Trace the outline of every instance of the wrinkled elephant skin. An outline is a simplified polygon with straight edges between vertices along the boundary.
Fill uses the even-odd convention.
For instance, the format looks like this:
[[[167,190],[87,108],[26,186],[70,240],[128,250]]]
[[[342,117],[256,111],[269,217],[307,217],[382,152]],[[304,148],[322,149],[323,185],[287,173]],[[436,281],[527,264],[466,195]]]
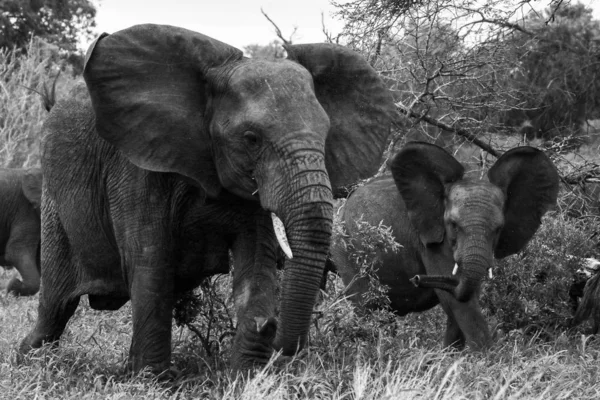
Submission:
[[[21,276],[21,280],[16,277],[12,278],[6,288],[7,293],[19,296],[31,296],[38,292],[40,284],[40,267],[39,258],[40,236],[40,210],[42,179],[42,174],[40,168],[22,169],[8,169],[2,168],[0,172],[0,231],[0,265],[7,267],[15,267]]]
[[[59,339],[81,296],[88,293],[91,307],[115,310],[130,299],[133,312],[133,334],[129,357],[133,371],[148,367],[159,373],[170,366],[172,307],[179,293],[197,286],[206,276],[229,271],[229,251],[233,256],[233,293],[238,321],[231,362],[235,369],[265,364],[275,348],[291,355],[305,344],[313,308],[325,264],[331,234],[333,199],[347,186],[376,172],[395,116],[394,102],[378,75],[361,56],[339,45],[313,44],[287,46],[288,60],[271,61],[245,58],[240,50],[201,34],[173,26],[137,25],[110,35],[101,35],[88,50],[84,71],[85,86],[76,87],[69,98],[55,106],[45,124],[42,157],[44,180],[42,196],[42,284],[37,325],[21,343],[21,353]],[[287,237],[278,239],[288,254],[280,290],[275,276],[277,243],[272,224],[281,225]],[[280,291],[280,305],[273,301]]]
[[[480,349],[490,345],[491,337],[478,302],[478,295],[482,281],[493,268],[495,258],[502,258],[520,251],[538,229],[543,215],[556,201],[558,189],[558,175],[552,163],[544,153],[531,147],[521,147],[512,149],[501,156],[489,171],[487,180],[471,180],[463,177],[464,167],[443,149],[427,143],[413,142],[406,145],[390,162],[392,177],[377,178],[354,191],[341,209],[343,224],[351,242],[360,249],[360,233],[354,221],[361,218],[372,225],[382,224],[392,228],[395,239],[402,247],[396,252],[380,252],[377,274],[381,283],[388,286],[391,308],[400,315],[427,310],[440,303],[448,317],[447,328],[444,341],[446,346],[469,347]],[[366,278],[356,278],[359,266],[352,264],[354,259],[340,240],[334,240],[330,259],[347,286],[354,302],[365,306],[362,295],[369,289]]]

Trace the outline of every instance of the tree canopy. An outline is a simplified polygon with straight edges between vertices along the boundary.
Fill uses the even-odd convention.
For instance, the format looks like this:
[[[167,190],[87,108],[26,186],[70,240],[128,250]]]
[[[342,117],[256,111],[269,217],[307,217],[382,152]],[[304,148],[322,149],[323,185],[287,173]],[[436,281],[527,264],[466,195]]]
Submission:
[[[511,73],[511,83],[517,90],[520,95],[513,108],[507,115],[507,123],[517,123],[524,118],[530,121],[534,135],[548,137],[562,136],[561,131],[577,131],[586,120],[600,118],[600,21],[592,19],[592,10],[581,4],[565,5],[555,12],[553,24],[546,24],[549,12],[529,14],[523,25],[525,30],[516,35],[510,42],[515,54],[516,64]]]
[[[96,9],[90,0],[0,0],[0,48],[14,48],[25,49],[31,37],[36,36],[41,38],[50,43],[57,45],[62,49],[75,52],[79,38],[91,36],[95,21]]]
[[[498,153],[477,139],[484,132],[516,133],[527,120],[545,138],[556,136],[567,137],[573,135],[586,119],[598,118],[600,99],[599,85],[600,37],[599,22],[592,19],[590,10],[582,5],[560,0],[549,0],[535,4],[527,0],[354,0],[338,4],[338,15],[346,22],[341,34],[328,40],[347,45],[364,54],[389,82],[401,111],[408,116],[419,129],[430,136],[431,126],[466,137],[494,155]]]

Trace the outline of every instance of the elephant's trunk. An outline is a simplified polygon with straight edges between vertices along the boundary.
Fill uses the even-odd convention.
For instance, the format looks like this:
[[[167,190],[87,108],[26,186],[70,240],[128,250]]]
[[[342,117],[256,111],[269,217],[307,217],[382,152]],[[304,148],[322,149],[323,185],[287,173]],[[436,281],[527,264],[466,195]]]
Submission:
[[[485,278],[487,270],[491,267],[492,263],[488,257],[476,255],[470,255],[472,256],[465,257],[460,265],[459,274],[459,283],[455,291],[455,297],[460,301],[467,301],[473,297],[478,291],[482,281]]]
[[[277,350],[282,349],[284,354],[289,355],[293,354],[304,346],[308,332],[314,304],[320,287],[330,240],[333,210],[330,201],[306,204],[294,210],[287,218],[286,229],[289,243],[293,258],[286,260],[282,285],[279,325],[277,331],[274,346]]]
[[[319,291],[330,243],[333,214],[333,198],[328,175],[325,168],[323,152],[324,144],[320,139],[314,146],[320,145],[322,149],[307,149],[305,143],[301,143],[304,148],[298,151],[293,151],[294,157],[278,170],[272,170],[268,172],[277,190],[266,192],[260,196],[263,207],[274,212],[283,222],[289,244],[284,269],[280,298],[279,322],[273,347],[278,350],[282,349],[284,354],[291,355],[304,346],[310,325],[313,308]]]
[[[433,275],[417,275],[410,279],[411,283],[416,287],[425,288],[430,288],[444,290],[451,293],[458,300],[464,302],[472,298],[476,293],[484,276],[489,264],[488,260],[474,260],[470,257],[469,262],[463,263],[459,269],[460,271],[457,276]]]
[[[410,279],[411,283],[416,287],[425,288],[431,288],[444,290],[449,292],[455,295],[456,288],[459,283],[458,279],[454,277],[441,275],[416,275]]]

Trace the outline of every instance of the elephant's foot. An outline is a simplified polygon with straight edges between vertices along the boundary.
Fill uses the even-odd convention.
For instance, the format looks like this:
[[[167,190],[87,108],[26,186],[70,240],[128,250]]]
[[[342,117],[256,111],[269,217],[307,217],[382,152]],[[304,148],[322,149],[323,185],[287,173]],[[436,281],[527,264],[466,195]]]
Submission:
[[[40,299],[40,305],[38,309],[38,319],[35,327],[22,341],[19,348],[19,353],[22,355],[28,354],[31,350],[39,348],[46,344],[51,343],[53,347],[57,347],[62,334],[68,321],[75,311],[79,302],[79,297],[76,297],[66,302],[57,304],[53,304],[53,307],[49,307],[49,303],[44,301],[43,294]]]
[[[6,289],[7,294],[11,294],[15,296],[31,296],[35,294],[39,291],[39,285],[28,285],[20,280],[15,276],[9,282]]]
[[[40,348],[47,344],[51,344],[51,348],[57,348],[59,343],[59,338],[46,335],[40,334],[34,330],[27,335],[22,341],[18,349],[19,359],[21,359],[26,355],[33,350]]]
[[[443,345],[447,348],[461,351],[465,349],[466,343],[465,336],[456,325],[454,326],[448,326],[445,335]]]
[[[245,319],[238,324],[231,361],[232,369],[238,371],[244,371],[256,368],[262,368],[269,360],[273,352],[272,344],[277,330],[277,320],[273,317],[254,317]]]
[[[171,368],[170,361],[170,356],[168,359],[156,360],[150,360],[140,355],[135,355],[130,353],[127,365],[127,369],[133,374],[137,374],[144,371],[148,371],[154,375],[160,380],[173,380],[177,377],[177,372]]]

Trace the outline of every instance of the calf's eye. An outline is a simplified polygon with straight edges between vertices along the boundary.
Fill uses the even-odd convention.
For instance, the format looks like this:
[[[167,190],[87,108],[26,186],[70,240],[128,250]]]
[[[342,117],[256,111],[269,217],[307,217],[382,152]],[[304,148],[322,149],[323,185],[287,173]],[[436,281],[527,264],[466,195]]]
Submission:
[[[247,145],[252,147],[256,147],[260,145],[260,139],[259,135],[255,132],[251,131],[248,131],[244,132],[243,137]]]

